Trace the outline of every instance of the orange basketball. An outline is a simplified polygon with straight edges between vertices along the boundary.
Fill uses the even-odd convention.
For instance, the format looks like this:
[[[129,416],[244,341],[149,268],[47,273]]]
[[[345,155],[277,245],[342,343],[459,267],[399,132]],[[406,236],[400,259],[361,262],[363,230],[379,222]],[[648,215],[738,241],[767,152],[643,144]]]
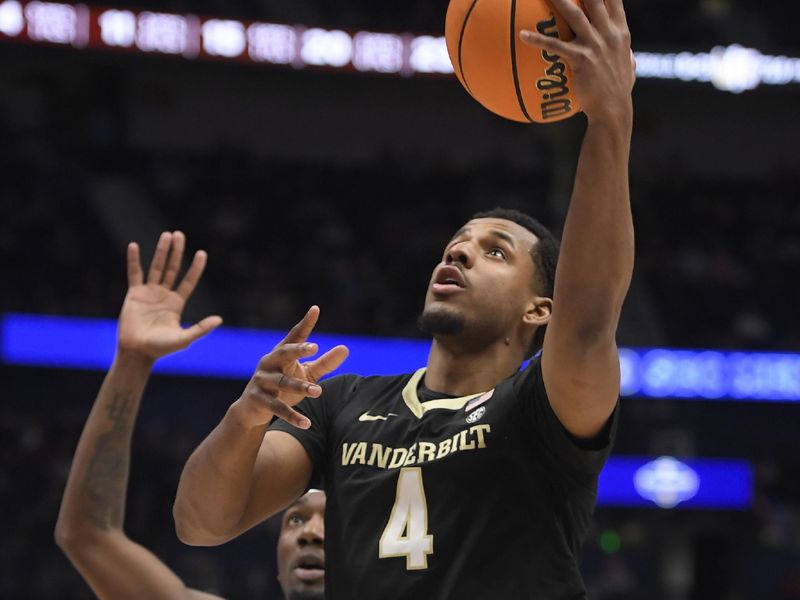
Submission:
[[[446,17],[446,38],[449,55],[458,79],[468,92],[487,109],[505,118],[522,122],[551,122],[568,118],[581,110],[572,88],[572,72],[564,60],[559,56],[521,42],[519,38],[520,31],[526,29],[570,41],[575,36],[562,17],[555,11],[548,0],[450,0]],[[581,0],[571,0],[578,5]]]

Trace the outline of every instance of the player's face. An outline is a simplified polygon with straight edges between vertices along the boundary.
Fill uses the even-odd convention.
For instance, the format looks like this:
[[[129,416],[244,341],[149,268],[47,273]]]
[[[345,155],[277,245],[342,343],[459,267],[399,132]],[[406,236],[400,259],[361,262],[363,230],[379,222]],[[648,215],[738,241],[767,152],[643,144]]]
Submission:
[[[492,339],[511,335],[521,323],[527,306],[536,297],[533,288],[534,265],[530,251],[538,240],[533,233],[512,221],[495,218],[472,219],[455,234],[445,248],[442,259],[433,272],[427,293],[423,315],[420,320],[421,325],[431,333],[473,335],[477,344],[490,343]]]
[[[324,596],[325,557],[324,550],[324,516],[326,497],[322,491],[310,491],[299,499],[286,510],[282,518],[282,526],[277,548],[278,578],[286,600],[323,600]]]

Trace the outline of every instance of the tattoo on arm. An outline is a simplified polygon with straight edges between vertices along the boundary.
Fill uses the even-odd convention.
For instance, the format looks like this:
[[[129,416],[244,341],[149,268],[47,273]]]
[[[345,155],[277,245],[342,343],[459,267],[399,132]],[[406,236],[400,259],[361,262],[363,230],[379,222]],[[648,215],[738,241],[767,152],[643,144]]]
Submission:
[[[113,528],[121,528],[124,514],[125,499],[130,458],[130,444],[135,412],[131,396],[115,393],[107,407],[107,416],[112,426],[107,432],[98,436],[82,484],[82,490],[87,500],[85,516],[97,527],[106,530]]]

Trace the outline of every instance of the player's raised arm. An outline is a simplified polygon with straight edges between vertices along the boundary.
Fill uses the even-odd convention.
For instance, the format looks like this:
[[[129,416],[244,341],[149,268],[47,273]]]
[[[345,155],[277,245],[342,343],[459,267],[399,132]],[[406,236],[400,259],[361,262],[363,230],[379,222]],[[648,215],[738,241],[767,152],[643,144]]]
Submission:
[[[220,423],[189,458],[181,476],[173,511],[179,539],[191,545],[216,545],[231,539],[284,508],[305,491],[312,473],[311,461],[305,449],[294,437],[284,432],[266,430],[274,416],[283,419],[297,427],[307,429],[311,424],[307,418],[292,408],[305,397],[318,398],[322,392],[318,380],[338,367],[349,353],[345,346],[337,346],[315,360],[303,363],[299,360],[315,355],[317,344],[306,342],[319,317],[319,308],[314,306],[277,346],[260,360],[257,369],[239,399],[231,405]]]
[[[146,283],[140,266],[138,245],[132,243],[128,249],[128,269],[129,287],[120,316],[117,355],[103,383],[82,433],[72,464],[55,531],[56,541],[99,598],[112,600],[218,598],[209,594],[186,588],[181,579],[147,549],[129,539],[123,530],[123,526],[130,458],[130,441],[144,388],[156,359],[187,346],[219,325],[221,318],[212,315],[187,330],[180,327],[180,317],[185,303],[201,275],[206,261],[205,253],[198,252],[177,290],[172,289],[180,266],[185,240],[182,232],[162,233]]]
[[[573,69],[575,92],[589,121],[581,149],[572,196],[563,233],[561,250],[555,281],[553,311],[545,338],[542,359],[543,376],[552,407],[564,426],[577,437],[589,437],[599,433],[614,408],[619,390],[619,367],[615,335],[623,302],[629,286],[633,266],[634,240],[628,185],[628,163],[632,125],[632,90],[635,74],[630,45],[630,36],[621,0],[585,0],[586,14],[570,0],[552,0],[553,5],[564,17],[575,33],[575,39],[568,42],[534,32],[522,32],[521,39],[550,53],[564,57]]]

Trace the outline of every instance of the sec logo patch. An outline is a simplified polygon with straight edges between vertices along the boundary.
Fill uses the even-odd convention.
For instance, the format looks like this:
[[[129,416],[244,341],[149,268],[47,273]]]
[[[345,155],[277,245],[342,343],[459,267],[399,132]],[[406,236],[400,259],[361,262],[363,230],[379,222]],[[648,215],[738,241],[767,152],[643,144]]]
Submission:
[[[469,424],[475,423],[482,418],[486,411],[486,406],[481,406],[469,414],[466,418],[466,422]]]

